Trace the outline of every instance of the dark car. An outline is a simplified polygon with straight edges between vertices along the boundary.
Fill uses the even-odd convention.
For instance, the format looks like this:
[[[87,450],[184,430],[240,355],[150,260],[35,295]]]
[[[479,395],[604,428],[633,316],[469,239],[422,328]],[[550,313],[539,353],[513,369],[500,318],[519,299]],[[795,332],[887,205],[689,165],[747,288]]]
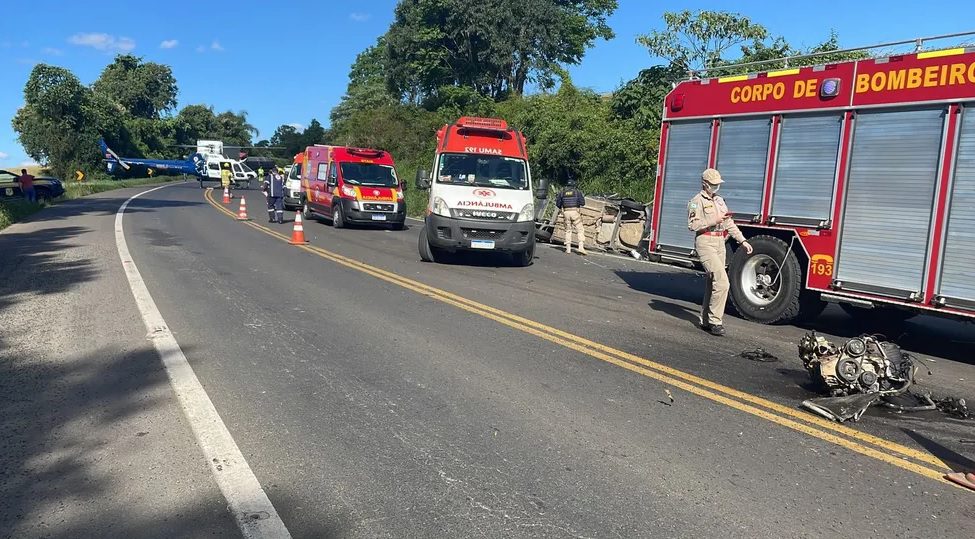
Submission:
[[[34,183],[35,191],[38,201],[47,200],[59,197],[64,194],[65,190],[62,182],[56,178],[45,176],[35,176]],[[7,170],[0,170],[0,199],[4,200],[22,198],[23,196],[20,186],[19,175]]]

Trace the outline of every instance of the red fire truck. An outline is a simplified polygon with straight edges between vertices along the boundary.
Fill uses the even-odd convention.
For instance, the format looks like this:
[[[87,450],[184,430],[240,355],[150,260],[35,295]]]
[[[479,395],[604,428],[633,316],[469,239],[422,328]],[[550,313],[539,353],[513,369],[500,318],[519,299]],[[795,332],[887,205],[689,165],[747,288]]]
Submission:
[[[687,203],[700,188],[702,169],[716,167],[726,181],[721,191],[737,223],[755,250],[750,256],[739,248],[729,257],[732,303],[745,318],[765,324],[817,317],[827,302],[839,303],[850,313],[900,320],[921,312],[975,319],[975,49],[961,47],[743,75],[694,78],[677,84],[665,99],[650,242],[651,257],[656,260],[695,262],[694,235],[687,228]]]

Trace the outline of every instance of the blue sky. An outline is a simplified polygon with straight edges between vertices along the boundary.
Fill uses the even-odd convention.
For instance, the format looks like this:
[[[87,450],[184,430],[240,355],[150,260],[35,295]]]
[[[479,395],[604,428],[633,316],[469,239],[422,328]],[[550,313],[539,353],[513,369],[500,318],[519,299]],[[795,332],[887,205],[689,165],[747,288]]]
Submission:
[[[39,61],[69,68],[86,84],[92,83],[117,52],[129,52],[171,66],[179,84],[179,106],[198,103],[212,104],[218,110],[245,110],[263,138],[269,137],[280,123],[306,124],[313,116],[326,125],[330,109],[337,104],[346,87],[348,70],[357,53],[374,42],[390,25],[396,0],[237,2],[171,0],[167,2],[93,1],[9,1],[3,10],[5,29],[0,45],[0,167],[14,167],[28,160],[9,122],[23,102],[22,89],[32,67]],[[664,10],[703,9],[738,11],[797,45],[811,45],[823,40],[832,28],[838,32],[843,45],[861,45],[975,29],[970,17],[970,2],[947,0],[923,4],[900,0],[844,2],[838,6],[825,2],[750,1],[656,2],[645,0],[619,0],[620,7],[609,20],[617,38],[595,44],[580,64],[569,69],[576,85],[609,92],[644,68],[659,63],[634,41],[637,35],[662,27],[661,15]]]

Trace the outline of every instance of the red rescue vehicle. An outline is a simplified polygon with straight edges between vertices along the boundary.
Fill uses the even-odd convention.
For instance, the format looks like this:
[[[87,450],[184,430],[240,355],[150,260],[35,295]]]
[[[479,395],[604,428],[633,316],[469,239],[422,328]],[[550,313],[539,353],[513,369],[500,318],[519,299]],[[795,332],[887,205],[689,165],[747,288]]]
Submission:
[[[721,192],[740,227],[755,249],[751,257],[738,248],[728,260],[733,304],[745,318],[765,324],[818,316],[827,302],[839,303],[851,313],[899,320],[921,312],[968,318],[975,318],[975,48],[954,48],[743,75],[696,78],[679,83],[665,98],[650,246],[652,258],[665,261],[696,261],[693,233],[687,230],[687,203],[700,188],[702,170],[716,167],[726,181]]]
[[[295,158],[295,168],[299,170],[304,198],[302,209],[305,218],[318,214],[331,221],[335,228],[342,228],[350,223],[367,224],[389,224],[396,230],[402,230],[405,225],[406,210],[403,190],[405,186],[399,181],[392,156],[388,152],[381,150],[323,145],[310,146]]]

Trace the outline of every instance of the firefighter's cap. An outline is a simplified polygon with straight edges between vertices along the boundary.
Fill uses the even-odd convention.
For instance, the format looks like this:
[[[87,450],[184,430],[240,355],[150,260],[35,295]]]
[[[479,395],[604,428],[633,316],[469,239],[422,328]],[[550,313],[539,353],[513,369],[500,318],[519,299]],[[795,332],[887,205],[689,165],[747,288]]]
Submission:
[[[711,168],[707,168],[702,173],[702,180],[707,183],[715,185],[723,183],[723,180],[718,170]]]

